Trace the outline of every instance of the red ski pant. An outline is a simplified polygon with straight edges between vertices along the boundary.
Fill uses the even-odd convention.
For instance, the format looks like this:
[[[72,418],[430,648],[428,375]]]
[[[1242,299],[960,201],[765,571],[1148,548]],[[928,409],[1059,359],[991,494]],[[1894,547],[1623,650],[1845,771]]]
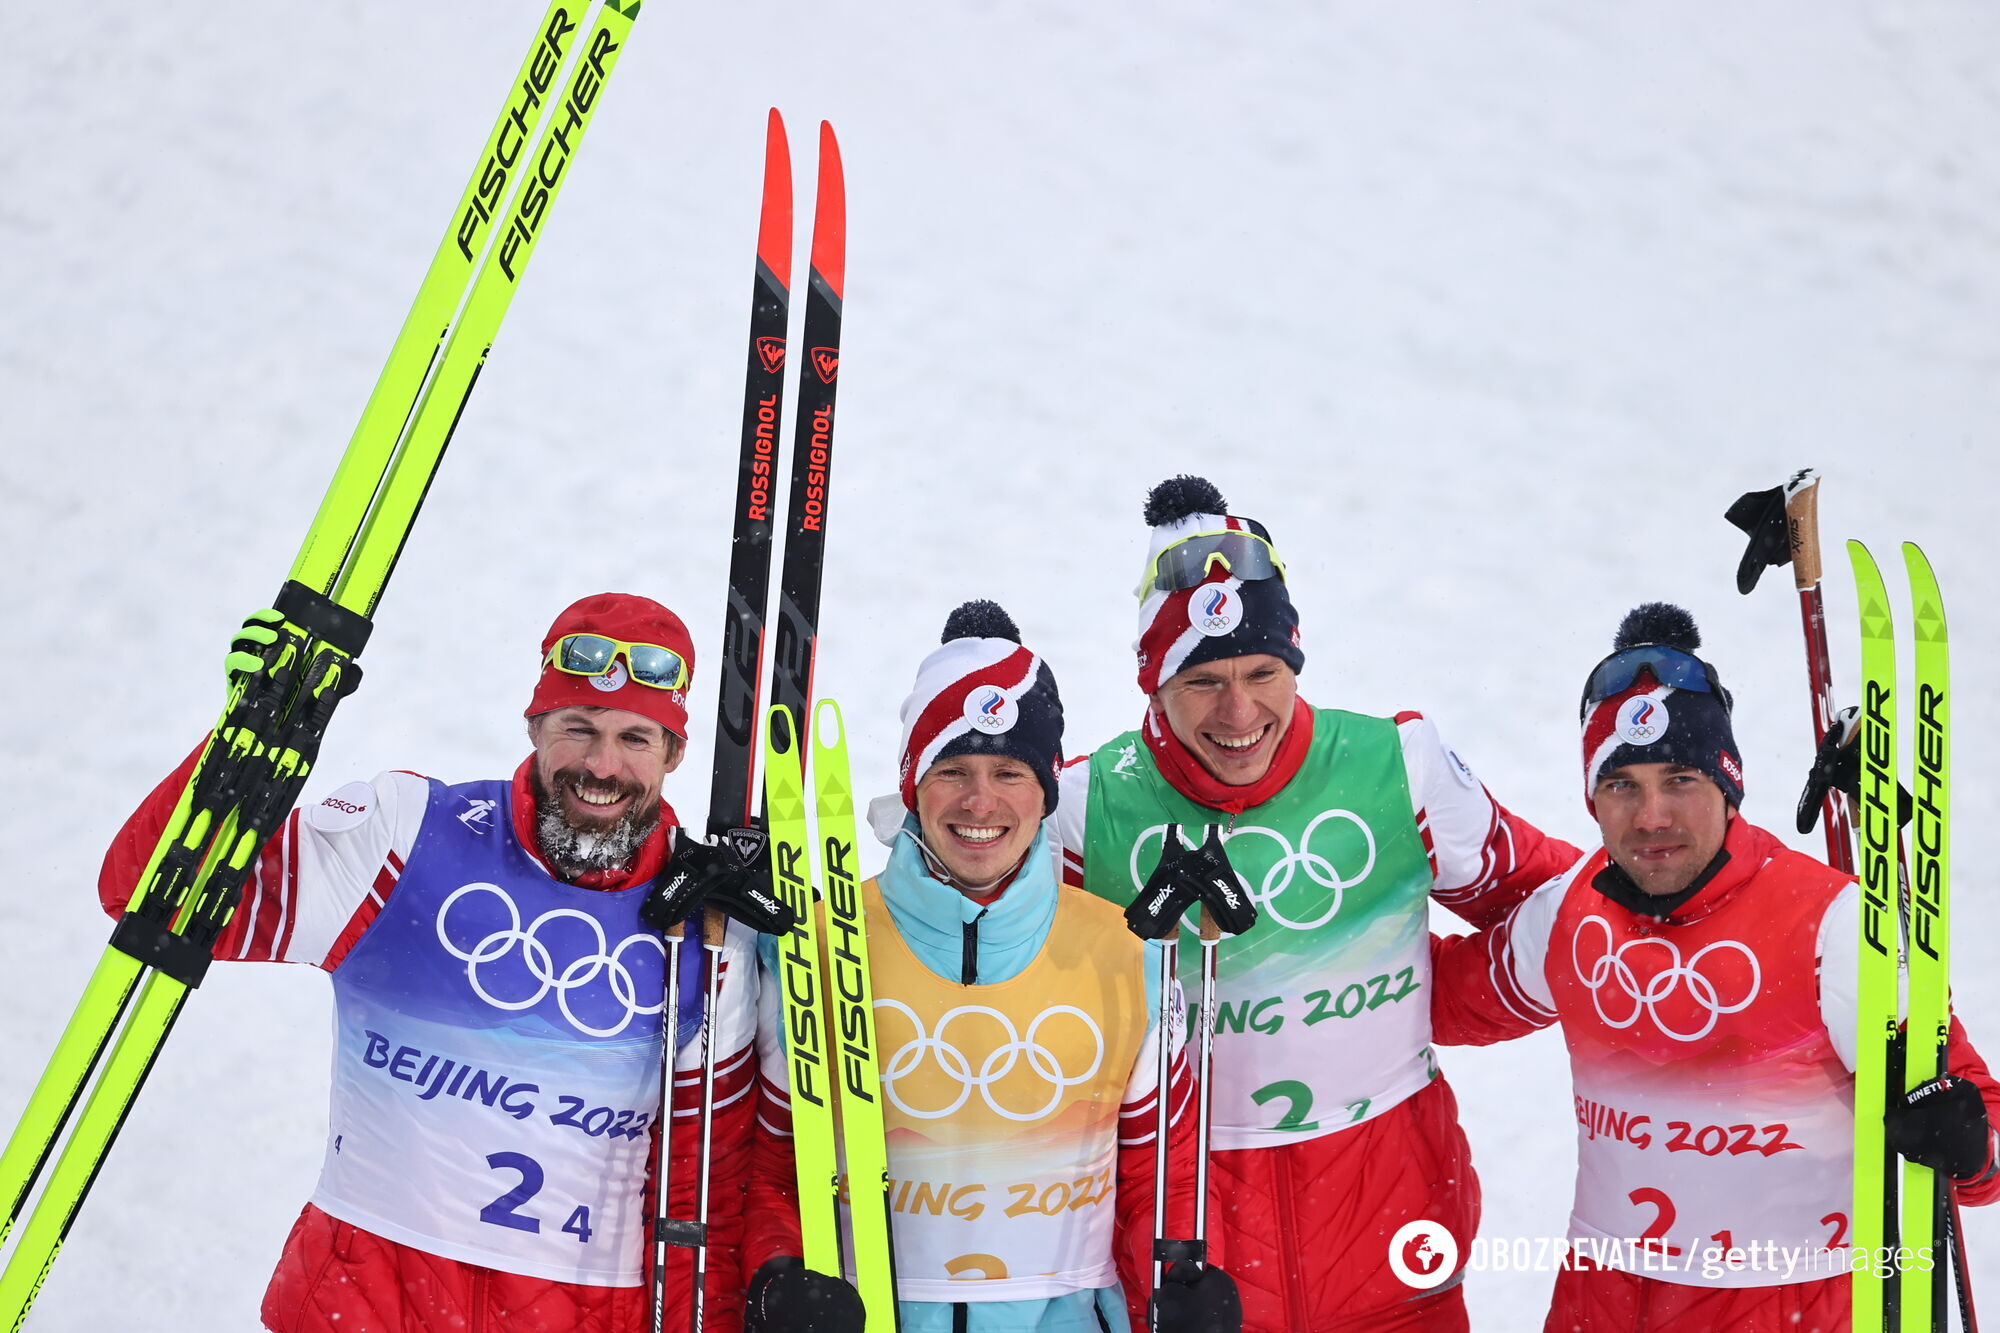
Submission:
[[[1469,1324],[1460,1288],[1419,1292],[1396,1277],[1388,1262],[1389,1241],[1406,1222],[1425,1218],[1449,1231],[1463,1257],[1479,1222],[1479,1189],[1452,1092],[1441,1077],[1390,1110],[1353,1128],[1278,1147],[1215,1152],[1211,1158],[1210,1255],[1238,1284],[1244,1308],[1244,1333],[1464,1333]]]

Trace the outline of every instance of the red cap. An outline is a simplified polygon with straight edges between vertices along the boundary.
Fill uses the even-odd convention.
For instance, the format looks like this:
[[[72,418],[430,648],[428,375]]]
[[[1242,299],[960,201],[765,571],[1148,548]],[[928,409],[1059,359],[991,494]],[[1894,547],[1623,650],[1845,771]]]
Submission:
[[[574,633],[594,633],[627,642],[655,644],[678,652],[687,663],[691,682],[695,659],[692,641],[682,621],[667,608],[642,596],[605,592],[576,601],[556,618],[542,641],[543,669],[525,717],[568,707],[599,707],[626,710],[656,721],[669,732],[686,739],[687,730],[686,692],[661,689],[629,680],[629,668],[622,653],[605,673],[589,676],[570,674],[547,663],[548,652],[559,639]]]

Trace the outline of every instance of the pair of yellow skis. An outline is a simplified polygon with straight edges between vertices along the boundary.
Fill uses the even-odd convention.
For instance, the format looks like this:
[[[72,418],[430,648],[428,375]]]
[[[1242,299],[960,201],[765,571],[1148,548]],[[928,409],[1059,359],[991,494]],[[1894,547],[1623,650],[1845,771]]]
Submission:
[[[868,1327],[880,1331],[898,1327],[890,1241],[886,1147],[858,850],[857,823],[844,730],[838,704],[826,699],[813,706],[810,764],[788,708],[772,707],[765,730],[766,813],[775,891],[794,911],[799,923],[780,943],[779,970],[805,1265],[820,1273],[843,1272],[843,1229],[851,1256],[849,1267],[866,1309]],[[843,1177],[847,1183],[847,1227],[843,1228]]]

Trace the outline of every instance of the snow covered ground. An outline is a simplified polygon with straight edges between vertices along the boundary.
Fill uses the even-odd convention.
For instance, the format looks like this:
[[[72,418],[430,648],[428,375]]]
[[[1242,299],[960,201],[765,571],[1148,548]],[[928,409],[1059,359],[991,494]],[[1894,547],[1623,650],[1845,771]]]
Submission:
[[[1129,649],[1145,487],[1173,471],[1202,470],[1281,542],[1306,630],[1308,698],[1371,711],[1423,707],[1506,803],[1572,841],[1586,839],[1573,711],[1579,682],[1629,605],[1668,597],[1693,610],[1736,700],[1752,819],[1784,829],[1811,750],[1794,600],[1783,573],[1739,598],[1727,504],[1808,464],[1821,469],[1836,677],[1853,691],[1852,593],[1838,541],[1922,539],[1942,572],[1958,650],[1958,1001],[2000,1054],[2000,915],[1990,895],[2000,788],[1979,750],[2000,719],[1980,666],[1997,652],[1994,423],[2000,420],[2000,11],[1972,0],[1621,7],[1580,0],[1382,6],[1059,3],[653,4],[643,15],[382,608],[364,690],[342,709],[312,793],[392,765],[462,781],[511,769],[542,628],[574,596],[615,587],[666,599],[713,645],[719,609],[764,108],[784,108],[804,174],[817,117],[840,129],[850,189],[849,297],[820,684],[847,706],[865,786],[888,788],[900,695],[948,609],[967,596],[998,597],[1060,672],[1076,751],[1138,719]],[[11,1122],[107,933],[91,892],[100,851],[124,814],[213,719],[229,631],[274,594],[495,111],[539,7],[485,0],[237,8],[162,0],[145,6],[68,8],[0,50],[0,688],[14,706],[0,797],[10,883],[0,894],[0,1125]],[[219,968],[190,1006],[37,1308],[43,1330],[252,1328],[263,1282],[320,1157],[329,1006],[323,981],[300,970]],[[1494,1050],[1445,1052],[1483,1173],[1490,1236],[1561,1235],[1573,1141],[1560,1039],[1550,1034]],[[1479,1330],[1539,1328],[1549,1274],[1476,1274],[1469,1295]],[[1977,1279],[2000,1292],[2000,1218],[1970,1219]],[[707,749],[698,742],[677,796],[699,818]]]

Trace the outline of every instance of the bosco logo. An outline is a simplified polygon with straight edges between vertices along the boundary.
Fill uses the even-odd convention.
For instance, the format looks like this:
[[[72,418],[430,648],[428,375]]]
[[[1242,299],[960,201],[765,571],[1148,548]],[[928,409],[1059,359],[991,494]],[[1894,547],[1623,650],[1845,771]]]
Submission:
[[[1621,705],[1617,717],[1617,733],[1627,744],[1648,745],[1664,735],[1670,723],[1670,717],[1664,701],[1641,696],[1630,699]]]
[[[1216,637],[1230,633],[1241,621],[1240,595],[1221,585],[1210,585],[1196,590],[1189,603],[1190,624],[1206,637]]]
[[[985,734],[996,735],[1010,731],[1018,719],[1018,706],[1005,690],[989,685],[980,685],[968,692],[963,705],[963,715],[975,730]]]

